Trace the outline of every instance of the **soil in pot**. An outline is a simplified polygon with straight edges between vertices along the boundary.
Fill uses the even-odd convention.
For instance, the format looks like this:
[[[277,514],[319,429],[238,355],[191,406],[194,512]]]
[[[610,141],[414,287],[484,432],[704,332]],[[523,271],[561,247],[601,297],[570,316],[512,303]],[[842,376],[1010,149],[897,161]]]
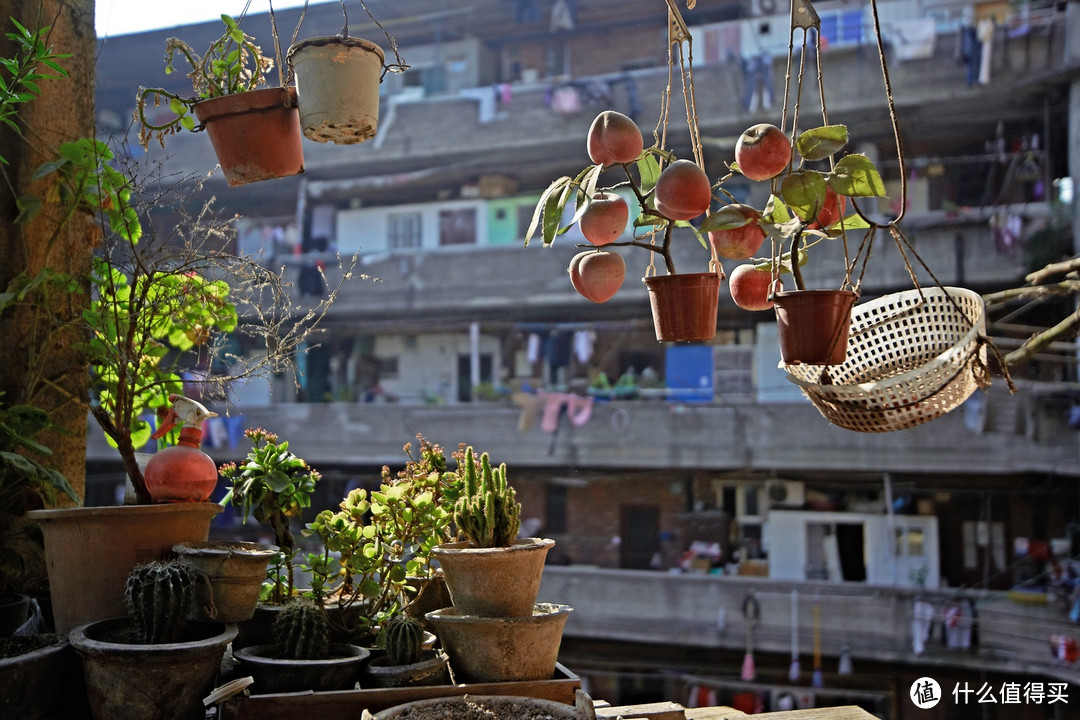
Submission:
[[[586,717],[576,707],[549,700],[509,696],[466,696],[439,698],[416,701],[387,709],[374,715],[374,720],[444,720],[448,718],[455,720],[573,720]]]

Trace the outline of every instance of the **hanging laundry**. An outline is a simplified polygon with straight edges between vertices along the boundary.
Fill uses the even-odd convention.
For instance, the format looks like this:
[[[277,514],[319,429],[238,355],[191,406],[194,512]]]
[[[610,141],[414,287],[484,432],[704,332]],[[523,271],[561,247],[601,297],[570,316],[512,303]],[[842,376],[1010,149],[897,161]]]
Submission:
[[[539,361],[541,349],[541,337],[536,333],[532,333],[528,336],[527,343],[526,356],[529,363],[534,364]]]
[[[935,614],[934,606],[929,601],[918,599],[914,604],[912,618],[912,631],[913,649],[916,655],[922,655],[925,651],[925,645],[930,635],[930,630]]]
[[[596,335],[594,331],[588,330],[575,332],[573,339],[574,354],[578,363],[585,364],[591,359],[593,352]]]

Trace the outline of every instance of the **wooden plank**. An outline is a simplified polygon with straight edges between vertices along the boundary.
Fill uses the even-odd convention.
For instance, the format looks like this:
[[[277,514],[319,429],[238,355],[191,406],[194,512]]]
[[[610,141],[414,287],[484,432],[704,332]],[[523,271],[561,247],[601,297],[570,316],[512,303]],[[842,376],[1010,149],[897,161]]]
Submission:
[[[687,720],[723,720],[749,717],[748,714],[730,707],[724,706],[713,707],[686,709],[685,712]]]
[[[756,720],[876,720],[875,716],[856,706],[842,706],[838,707],[809,709],[775,712],[753,715]],[[750,716],[740,711],[727,707],[686,709],[686,720],[726,720],[730,718],[744,718]]]
[[[636,719],[659,720],[687,720],[683,706],[672,702],[658,702],[660,703],[643,704],[628,706],[595,706],[595,713],[597,720],[614,720],[619,717],[625,720]]]
[[[285,693],[237,696],[223,702],[219,709],[221,720],[307,720],[315,716],[322,720],[356,720],[364,708],[374,712],[414,700],[470,694],[483,695],[522,696],[555,701],[573,705],[576,690],[580,688],[580,678],[561,664],[557,664],[555,676],[551,680],[469,684],[377,689],[363,689],[327,692]]]

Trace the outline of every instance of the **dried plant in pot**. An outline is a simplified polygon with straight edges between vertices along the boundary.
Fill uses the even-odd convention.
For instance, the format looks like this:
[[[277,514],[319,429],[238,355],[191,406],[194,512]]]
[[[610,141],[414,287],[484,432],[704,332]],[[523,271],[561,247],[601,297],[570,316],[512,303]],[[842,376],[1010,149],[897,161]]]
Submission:
[[[233,186],[303,173],[304,167],[296,89],[286,85],[278,60],[280,86],[262,88],[273,63],[229,15],[221,15],[226,30],[201,56],[187,43],[177,38],[169,38],[166,43],[166,74],[173,72],[175,59],[178,55],[189,64],[194,96],[183,96],[160,87],[140,88],[137,97],[135,118],[140,128],[140,140],[145,149],[152,136],[164,145],[164,137],[182,130],[194,131],[206,129],[229,185]],[[173,116],[161,121],[151,118],[147,103],[153,108],[164,103]]]

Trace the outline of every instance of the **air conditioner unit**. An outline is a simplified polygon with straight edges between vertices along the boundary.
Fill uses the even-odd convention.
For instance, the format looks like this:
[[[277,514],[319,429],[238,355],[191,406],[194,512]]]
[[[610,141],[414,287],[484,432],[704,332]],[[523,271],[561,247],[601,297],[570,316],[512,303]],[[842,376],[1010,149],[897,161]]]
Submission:
[[[766,483],[766,494],[772,507],[801,507],[805,502],[805,494],[804,485],[801,481],[771,480]]]
[[[779,15],[790,15],[790,0],[750,0],[750,16],[753,17]]]

